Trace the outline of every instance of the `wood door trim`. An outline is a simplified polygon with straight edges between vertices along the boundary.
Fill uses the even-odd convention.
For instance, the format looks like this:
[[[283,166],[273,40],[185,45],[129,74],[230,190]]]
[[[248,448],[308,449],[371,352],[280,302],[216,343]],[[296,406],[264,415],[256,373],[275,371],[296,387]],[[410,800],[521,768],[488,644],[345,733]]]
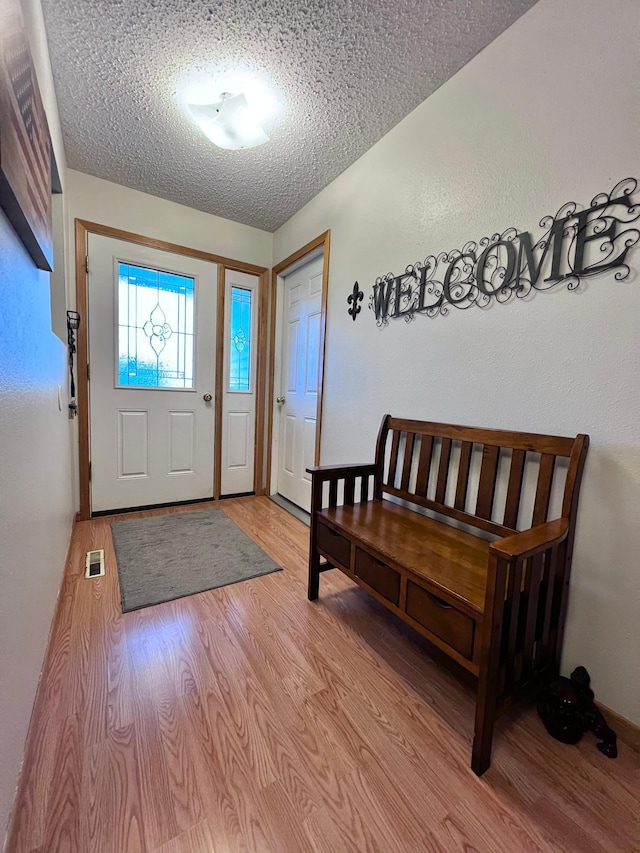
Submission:
[[[329,279],[330,247],[330,232],[328,229],[323,236],[323,245],[324,249],[323,260],[321,311],[320,333],[319,340],[320,354],[318,372],[318,382],[319,392],[317,400],[316,427],[314,465],[320,465],[321,436],[323,403],[323,393],[325,357],[326,318],[327,310]]]
[[[215,389],[214,438],[214,482],[213,495],[215,500],[219,499],[221,494],[222,436],[224,396],[224,346],[226,287],[226,265],[218,264],[217,293],[216,344]]]
[[[79,495],[79,520],[91,519],[90,482],[90,437],[88,371],[88,280],[87,274],[88,238],[90,233],[217,264],[219,269],[236,271],[260,276],[266,285],[268,268],[230,258],[82,219],[75,218],[75,258],[76,308],[81,316],[81,326],[77,333],[77,378],[78,423]],[[214,496],[219,497],[221,451],[221,429],[218,433],[218,399],[220,395],[217,386],[216,393],[214,468]],[[216,326],[217,341],[216,386],[222,370],[220,355],[220,327],[224,332],[224,317],[218,319]],[[256,435],[257,444],[256,455],[264,460],[264,429]],[[267,370],[264,357],[258,360],[258,369]],[[264,424],[264,405],[263,412],[257,411],[256,430],[261,417]],[[258,373],[258,380],[264,384],[266,378]],[[257,491],[261,484],[258,477],[255,483]],[[220,398],[220,426],[222,415],[222,402]],[[259,311],[265,306],[259,301]],[[266,324],[266,310],[264,319],[258,319]],[[216,494],[216,476],[219,489]]]
[[[267,403],[270,414],[267,425],[267,440],[266,445],[269,450],[266,477],[266,486],[270,491],[272,468],[272,451],[274,414],[273,410],[275,375],[276,322],[278,309],[277,298],[278,276],[288,268],[318,248],[323,248],[323,263],[320,332],[319,343],[320,351],[318,381],[319,388],[316,409],[316,427],[314,464],[319,465],[320,458],[325,355],[326,317],[328,295],[331,231],[329,229],[274,266],[271,273],[271,286],[270,301],[271,309],[269,350],[270,354],[269,373],[269,391]]]
[[[267,492],[268,481],[264,481],[265,420],[265,412],[267,392],[268,334],[269,282],[269,272],[265,270],[259,277],[258,313],[257,366],[255,435],[254,472],[254,490],[257,495],[263,495]]]
[[[256,265],[175,243],[158,239],[89,221],[76,218],[76,223],[80,224],[86,231],[140,245],[217,264],[223,265],[227,268],[236,271],[259,275],[268,270],[266,267]]]
[[[81,318],[80,326],[76,334],[77,356],[77,378],[79,478],[79,512],[81,520],[88,520],[91,516],[90,486],[89,403],[88,372],[88,281],[87,267],[88,247],[88,230],[84,222],[76,219],[75,224],[76,301],[76,308]]]

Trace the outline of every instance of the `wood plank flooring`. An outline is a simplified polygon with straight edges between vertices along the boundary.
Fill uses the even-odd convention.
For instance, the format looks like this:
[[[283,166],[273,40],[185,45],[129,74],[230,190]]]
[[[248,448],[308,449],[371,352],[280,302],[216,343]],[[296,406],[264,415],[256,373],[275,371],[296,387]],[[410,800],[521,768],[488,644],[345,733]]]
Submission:
[[[306,601],[307,528],[266,498],[246,498],[217,504],[285,569],[281,572],[124,615],[120,611],[118,582],[108,518],[76,524],[57,617],[32,720],[8,853],[392,853],[459,851],[482,853],[629,853],[640,850],[640,755],[622,742],[617,761],[602,757],[590,735],[577,747],[562,746],[547,735],[532,708],[498,723],[491,769],[480,780],[469,770],[474,704],[472,691],[427,653],[429,645],[336,570],[322,575],[319,602]],[[83,579],[85,551],[105,548],[106,578]]]

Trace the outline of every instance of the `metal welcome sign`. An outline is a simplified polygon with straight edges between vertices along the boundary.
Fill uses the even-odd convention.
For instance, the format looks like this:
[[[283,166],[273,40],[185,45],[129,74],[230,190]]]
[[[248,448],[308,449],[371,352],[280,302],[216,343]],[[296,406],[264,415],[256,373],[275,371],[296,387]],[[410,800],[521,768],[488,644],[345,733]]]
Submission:
[[[428,256],[424,260],[408,265],[400,275],[389,273],[377,278],[369,298],[369,308],[373,311],[378,327],[385,327],[390,319],[403,318],[410,322],[417,314],[431,317],[446,316],[451,308],[465,309],[475,305],[484,309],[493,302],[506,303],[514,298],[524,298],[534,291],[545,291],[563,283],[570,291],[578,288],[582,278],[615,269],[615,280],[622,281],[628,277],[630,269],[626,262],[628,252],[640,239],[640,230],[628,226],[640,218],[640,202],[631,202],[638,183],[634,178],[627,178],[616,185],[610,193],[601,193],[582,211],[574,201],[564,204],[555,216],[544,217],[539,224],[545,231],[535,242],[531,234],[511,228],[476,242],[470,240],[461,249]],[[357,281],[348,297],[349,315],[355,321],[362,308],[364,294]]]

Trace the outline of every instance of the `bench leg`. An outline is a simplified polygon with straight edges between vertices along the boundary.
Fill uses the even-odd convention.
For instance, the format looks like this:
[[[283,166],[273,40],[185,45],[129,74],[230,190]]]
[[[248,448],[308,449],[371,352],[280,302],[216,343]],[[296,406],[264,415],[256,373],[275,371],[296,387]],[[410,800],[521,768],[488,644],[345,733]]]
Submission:
[[[480,776],[490,767],[494,724],[495,720],[495,705],[488,701],[482,702],[479,695],[476,710],[476,718],[471,767],[476,775]]]
[[[505,596],[507,572],[507,564],[492,554],[489,560],[485,617],[482,629],[482,639],[476,708],[475,729],[471,766],[476,775],[480,776],[490,767],[494,724],[497,716],[498,696],[499,654],[501,641],[503,614],[503,604]]]
[[[480,776],[490,767],[494,725],[497,717],[498,699],[497,687],[498,683],[498,667],[497,652],[488,651],[485,659],[482,663],[478,681],[478,689],[476,706],[475,729],[471,766],[476,775]],[[496,643],[492,647],[496,649]]]
[[[320,563],[320,556],[312,545],[310,552],[309,563],[308,590],[308,600],[316,600],[319,595]]]
[[[310,568],[309,572],[308,587],[308,599],[312,601],[317,599],[319,595],[319,584],[320,574],[318,570]]]

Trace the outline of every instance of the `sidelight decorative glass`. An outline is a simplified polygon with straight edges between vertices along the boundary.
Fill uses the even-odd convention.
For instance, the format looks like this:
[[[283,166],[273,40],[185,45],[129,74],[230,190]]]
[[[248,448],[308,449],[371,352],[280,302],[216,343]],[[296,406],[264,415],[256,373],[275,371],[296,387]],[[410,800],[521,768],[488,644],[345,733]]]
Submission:
[[[194,335],[194,278],[125,263],[118,262],[118,386],[177,389],[193,389]]]
[[[252,292],[248,289],[232,286],[231,291],[230,332],[229,391],[250,391],[251,339],[251,322]]]

